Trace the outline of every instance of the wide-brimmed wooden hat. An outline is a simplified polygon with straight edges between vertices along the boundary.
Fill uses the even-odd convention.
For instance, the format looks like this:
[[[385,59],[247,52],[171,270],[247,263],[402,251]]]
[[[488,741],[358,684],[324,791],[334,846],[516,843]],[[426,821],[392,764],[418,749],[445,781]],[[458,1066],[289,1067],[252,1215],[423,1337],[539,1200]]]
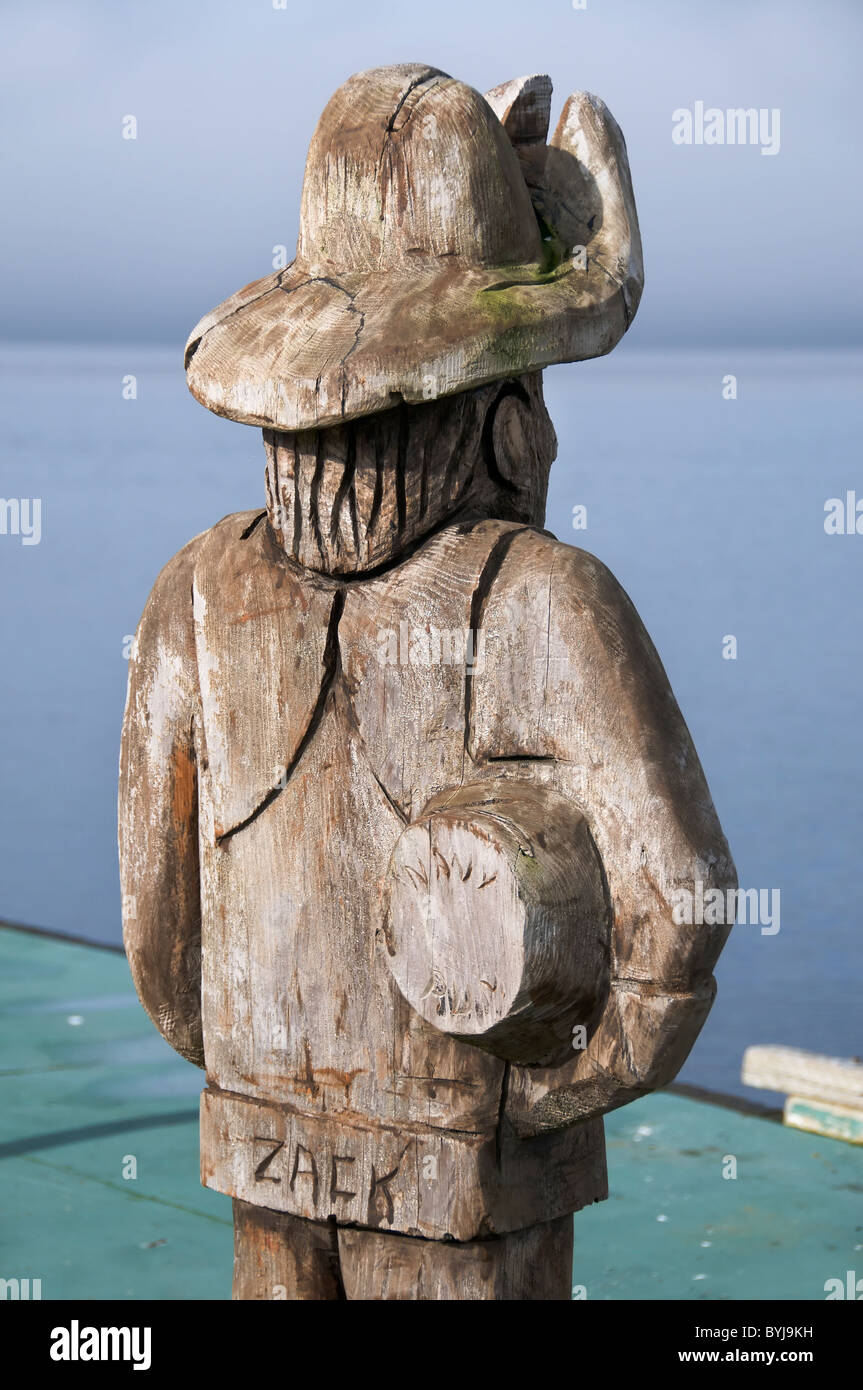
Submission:
[[[383,410],[400,402],[429,400],[560,362],[582,360],[609,352],[620,339],[636,313],[643,282],[640,239],[625,144],[619,128],[602,101],[584,92],[568,97],[551,143],[546,144],[552,87],[546,75],[516,79],[483,95],[430,66],[400,65],[366,71],[349,79],[330,99],[313,136],[306,165],[296,258],[288,267],[251,283],[201,319],[185,347],[188,385],[197,400],[218,414],[245,423],[287,431],[322,427]]]

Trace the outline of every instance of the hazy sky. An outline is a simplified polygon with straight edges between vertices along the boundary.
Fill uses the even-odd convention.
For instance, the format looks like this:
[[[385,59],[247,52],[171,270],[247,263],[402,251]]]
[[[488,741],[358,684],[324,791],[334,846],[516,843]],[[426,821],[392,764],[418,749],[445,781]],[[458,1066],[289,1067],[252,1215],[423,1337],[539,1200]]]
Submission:
[[[847,0],[591,0],[575,11],[570,0],[390,0],[381,4],[266,0],[3,0],[0,69],[3,141],[2,338],[165,342],[179,345],[201,314],[246,282],[270,271],[274,244],[285,243],[293,255],[305,152],[317,118],[332,91],[353,71],[389,62],[418,60],[438,66],[481,90],[523,73],[548,70],[555,84],[553,123],[568,92],[580,87],[602,95],[621,124],[628,143],[645,250],[646,294],[630,342],[644,344],[843,344],[860,341],[861,300],[860,58],[863,53],[863,2]],[[674,145],[671,112],[699,101],[710,107],[780,108],[780,150],[770,158],[757,147]],[[137,118],[138,140],[121,138],[125,115]]]

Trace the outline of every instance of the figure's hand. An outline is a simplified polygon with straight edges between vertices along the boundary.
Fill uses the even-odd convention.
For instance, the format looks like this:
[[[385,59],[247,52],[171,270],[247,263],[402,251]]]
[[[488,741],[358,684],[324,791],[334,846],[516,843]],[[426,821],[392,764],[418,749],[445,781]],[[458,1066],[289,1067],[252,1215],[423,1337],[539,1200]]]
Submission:
[[[507,781],[464,788],[437,796],[397,842],[389,868],[386,940],[389,966],[404,997],[432,1026],[512,1062],[552,1065],[570,1056],[574,1028],[589,1029],[608,988],[609,913],[600,861],[585,821],[572,804],[551,789]]]
[[[671,1082],[681,1067],[708,1014],[716,992],[716,982],[710,974],[684,991],[675,992],[613,979],[603,1014],[584,1051],[572,1052],[569,1067],[521,1069],[512,1073],[509,1090],[514,1128],[521,1137],[529,1137],[611,1111]]]
[[[500,84],[484,95],[514,144],[537,214],[548,233],[548,244],[563,260],[574,256],[575,265],[586,270],[589,261],[601,267],[606,284],[591,293],[608,314],[607,290],[619,291],[623,302],[626,327],[632,321],[640,301],[644,280],[641,240],[625,140],[616,121],[602,99],[583,91],[574,92],[565,102],[554,134],[546,145],[551,109],[552,83],[546,75],[535,74]]]

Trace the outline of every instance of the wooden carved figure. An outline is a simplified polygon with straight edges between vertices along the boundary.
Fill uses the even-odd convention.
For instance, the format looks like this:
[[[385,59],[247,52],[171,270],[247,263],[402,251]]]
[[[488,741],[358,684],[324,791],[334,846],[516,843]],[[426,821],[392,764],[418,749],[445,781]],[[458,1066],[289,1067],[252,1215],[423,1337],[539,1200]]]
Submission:
[[[583,92],[570,97],[548,141],[551,83],[544,75],[509,82],[483,96],[435,68],[404,64],[357,74],[333,95],[311,139],[294,263],[244,288],[198,323],[185,350],[190,391],[216,414],[263,428],[267,508],[228,517],[184,547],[160,574],[141,620],[132,661],[121,758],[120,843],[127,955],[142,1004],[171,1046],[207,1073],[201,1104],[201,1181],[234,1199],[236,1299],[568,1299],[574,1211],[608,1195],[602,1114],[672,1080],[690,1050],[714,999],[713,967],[729,928],[674,922],[675,890],[734,886],[734,870],[697,756],[659,659],[629,599],[600,561],[543,530],[547,480],[557,441],[542,398],[541,368],[610,352],[633,319],[643,287],[640,242],[624,138],[603,102]]]

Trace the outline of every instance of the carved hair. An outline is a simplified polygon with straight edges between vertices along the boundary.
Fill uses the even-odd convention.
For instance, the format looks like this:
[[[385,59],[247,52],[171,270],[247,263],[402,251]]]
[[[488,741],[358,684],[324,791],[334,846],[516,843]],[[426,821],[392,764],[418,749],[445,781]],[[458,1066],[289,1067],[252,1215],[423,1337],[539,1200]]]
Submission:
[[[423,537],[446,523],[490,517],[543,525],[548,474],[558,444],[543,398],[539,371],[418,405],[400,404],[393,409],[330,428],[292,433],[265,430],[267,503],[271,524],[289,556],[304,566],[331,574],[360,573],[396,560]]]

